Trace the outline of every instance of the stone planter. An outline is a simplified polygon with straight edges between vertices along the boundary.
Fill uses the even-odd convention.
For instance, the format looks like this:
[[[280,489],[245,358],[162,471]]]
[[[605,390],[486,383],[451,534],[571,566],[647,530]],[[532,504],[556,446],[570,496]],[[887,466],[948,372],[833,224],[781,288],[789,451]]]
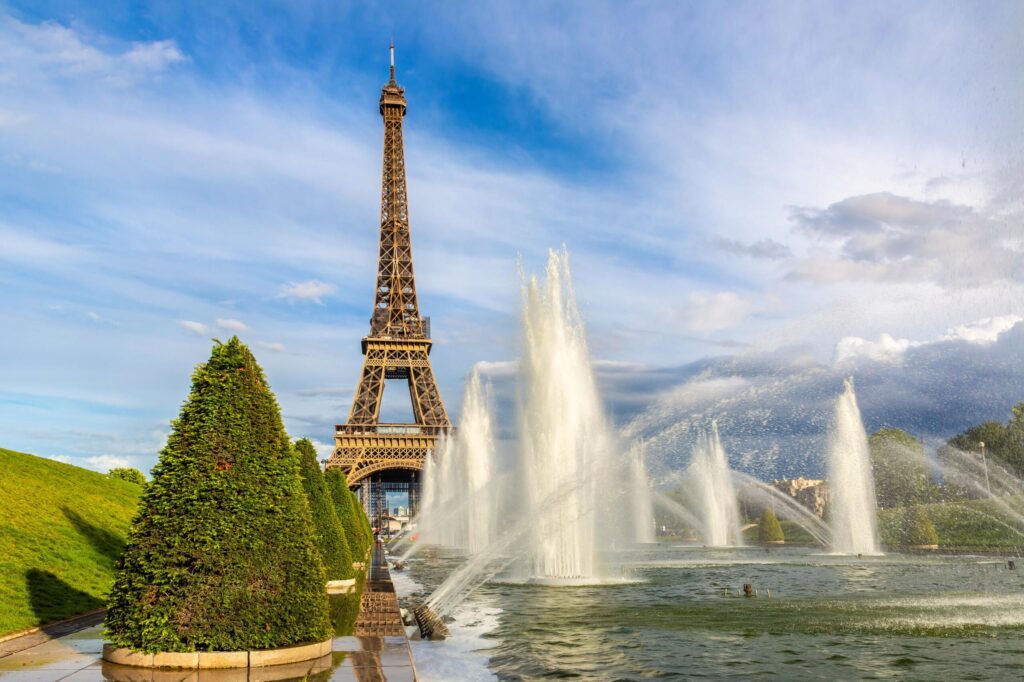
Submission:
[[[355,590],[356,578],[330,581],[326,582],[327,594],[347,594],[352,592]]]
[[[118,648],[106,642],[103,647],[102,659],[107,662],[123,666],[142,668],[159,668],[183,670],[197,670],[265,667],[309,661],[329,655],[332,650],[332,639],[323,642],[275,649],[225,652],[165,652],[148,654],[125,648]]]
[[[920,544],[918,545],[908,545],[907,548],[914,550],[936,550],[939,548],[939,544]]]

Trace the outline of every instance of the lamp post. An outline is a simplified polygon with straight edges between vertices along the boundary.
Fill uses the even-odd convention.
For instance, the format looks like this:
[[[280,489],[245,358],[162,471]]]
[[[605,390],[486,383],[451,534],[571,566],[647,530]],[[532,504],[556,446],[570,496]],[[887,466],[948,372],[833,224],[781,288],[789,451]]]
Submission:
[[[989,497],[992,497],[988,468],[987,467],[987,459],[985,453],[985,444],[982,440],[979,444],[981,451],[982,458],[987,492]]]

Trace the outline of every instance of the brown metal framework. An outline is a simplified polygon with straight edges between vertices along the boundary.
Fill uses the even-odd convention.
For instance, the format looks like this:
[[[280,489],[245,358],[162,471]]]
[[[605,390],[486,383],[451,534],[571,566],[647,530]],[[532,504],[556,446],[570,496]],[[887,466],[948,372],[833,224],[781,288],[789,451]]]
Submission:
[[[405,476],[422,469],[426,455],[434,446],[439,435],[451,426],[428,359],[432,343],[429,337],[429,321],[420,317],[415,286],[409,222],[402,126],[407,106],[403,88],[396,84],[392,49],[392,62],[389,82],[382,87],[380,110],[384,123],[384,139],[380,239],[375,297],[369,335],[362,340],[363,368],[347,422],[337,426],[334,452],[326,467],[343,467],[352,487],[372,474],[401,469]],[[382,397],[386,379],[405,379],[408,384],[414,424],[383,424],[379,422]]]

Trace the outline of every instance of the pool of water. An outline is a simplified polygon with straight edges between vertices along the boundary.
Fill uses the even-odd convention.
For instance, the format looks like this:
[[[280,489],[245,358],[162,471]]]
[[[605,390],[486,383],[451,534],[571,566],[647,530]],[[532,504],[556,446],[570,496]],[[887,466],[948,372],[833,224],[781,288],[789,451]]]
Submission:
[[[622,552],[616,558],[633,582],[593,586],[556,587],[496,581],[478,588],[455,611],[449,641],[413,643],[416,664],[424,680],[577,678],[599,680],[743,677],[797,679],[1019,679],[1024,677],[1024,570],[1009,570],[1006,561],[990,557],[899,555],[860,558],[833,556],[802,548],[745,548],[714,550],[688,545],[663,543]],[[393,573],[400,593],[425,596],[462,562],[456,554],[428,549],[409,562],[406,573]],[[748,582],[757,590],[757,597],[736,596]]]

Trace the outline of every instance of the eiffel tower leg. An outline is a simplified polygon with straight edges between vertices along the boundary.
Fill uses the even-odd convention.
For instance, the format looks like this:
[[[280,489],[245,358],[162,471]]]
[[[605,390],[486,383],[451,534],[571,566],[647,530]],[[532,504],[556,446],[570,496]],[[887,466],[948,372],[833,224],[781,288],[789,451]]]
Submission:
[[[367,354],[363,367],[362,375],[357,389],[349,419],[349,423],[360,424],[372,424],[378,421],[385,379],[385,363],[377,364],[372,354]]]
[[[428,361],[418,366],[411,366],[409,372],[409,384],[415,420],[417,423],[431,425],[448,425],[448,418],[434,377]]]

